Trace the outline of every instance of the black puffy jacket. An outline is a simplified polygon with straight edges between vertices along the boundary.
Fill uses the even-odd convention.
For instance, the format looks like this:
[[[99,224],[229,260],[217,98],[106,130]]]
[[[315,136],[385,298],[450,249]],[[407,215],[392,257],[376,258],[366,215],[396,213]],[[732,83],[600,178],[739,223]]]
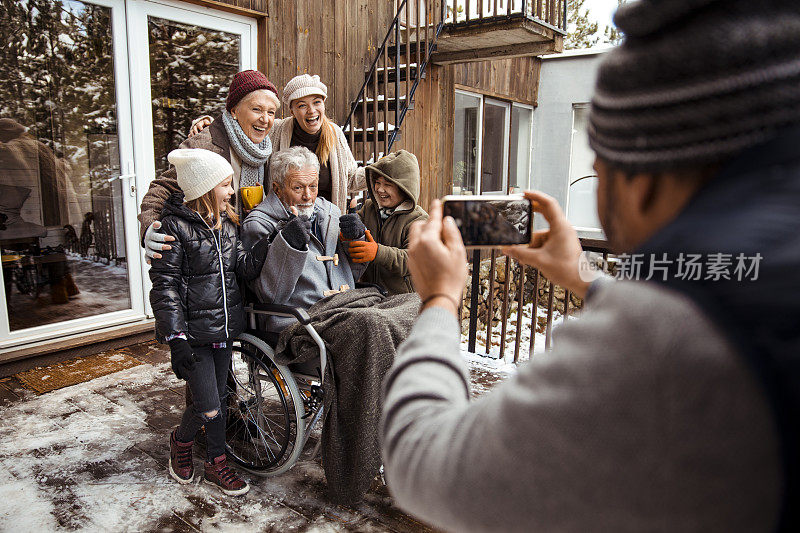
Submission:
[[[162,215],[162,232],[175,238],[170,250],[161,251],[162,258],[153,261],[149,274],[152,282],[150,300],[156,321],[156,338],[163,343],[167,335],[184,332],[189,342],[196,345],[224,341],[241,333],[245,324],[242,296],[237,281],[237,275],[247,281],[254,279],[260,274],[268,247],[266,239],[257,243],[248,251],[244,250],[238,237],[236,225],[225,217],[220,230],[212,230],[199,214],[185,206],[182,194],[175,194],[166,202]]]

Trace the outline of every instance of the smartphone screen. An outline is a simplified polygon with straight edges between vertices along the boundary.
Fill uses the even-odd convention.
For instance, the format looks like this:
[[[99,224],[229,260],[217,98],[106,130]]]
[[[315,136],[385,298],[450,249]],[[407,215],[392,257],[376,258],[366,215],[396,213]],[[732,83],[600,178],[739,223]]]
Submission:
[[[531,235],[531,206],[529,201],[521,196],[449,196],[444,198],[443,207],[443,215],[453,217],[460,231],[465,247],[483,247],[488,248],[509,245],[529,243]]]

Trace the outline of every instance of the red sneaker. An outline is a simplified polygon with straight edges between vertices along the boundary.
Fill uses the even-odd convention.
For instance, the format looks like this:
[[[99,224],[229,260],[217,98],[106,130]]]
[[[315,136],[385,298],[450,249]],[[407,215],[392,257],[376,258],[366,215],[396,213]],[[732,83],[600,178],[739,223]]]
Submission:
[[[170,436],[170,448],[169,471],[171,477],[182,484],[186,484],[191,483],[194,475],[194,469],[192,457],[192,448],[194,441],[184,443],[177,441],[175,435],[176,431],[174,429]]]
[[[217,487],[226,495],[237,496],[246,494],[250,488],[248,484],[232,469],[227,464],[226,455],[223,454],[209,462],[205,463],[204,481]]]

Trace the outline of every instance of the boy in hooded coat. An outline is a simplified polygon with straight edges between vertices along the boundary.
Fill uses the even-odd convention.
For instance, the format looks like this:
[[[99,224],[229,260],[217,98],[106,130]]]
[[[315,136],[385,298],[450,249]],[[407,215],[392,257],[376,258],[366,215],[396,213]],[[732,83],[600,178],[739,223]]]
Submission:
[[[358,213],[367,228],[365,241],[355,241],[350,244],[350,255],[354,262],[371,262],[359,281],[377,284],[383,287],[391,294],[409,293],[414,291],[408,267],[407,254],[410,225],[417,220],[427,220],[428,214],[417,204],[420,192],[420,172],[417,158],[409,152],[402,150],[389,154],[366,168],[368,188],[368,198]]]

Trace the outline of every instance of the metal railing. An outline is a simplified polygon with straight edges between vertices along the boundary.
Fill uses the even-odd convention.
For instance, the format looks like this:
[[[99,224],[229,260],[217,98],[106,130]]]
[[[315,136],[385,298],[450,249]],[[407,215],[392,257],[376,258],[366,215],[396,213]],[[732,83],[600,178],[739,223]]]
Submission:
[[[375,57],[365,75],[365,79],[348,115],[343,127],[355,156],[364,163],[377,160],[380,154],[389,152],[398,135],[407,111],[412,108],[414,95],[427,67],[437,39],[444,25],[444,0],[425,1],[421,0],[402,0]],[[394,121],[390,123],[390,110]]]
[[[567,0],[447,0],[445,23],[449,27],[456,27],[512,18],[527,18],[565,35],[567,27]]]
[[[471,273],[461,311],[462,334],[466,337],[466,351],[516,363],[532,356],[537,350],[537,341],[543,337],[543,345],[538,348],[549,349],[552,342],[552,330],[557,320],[565,320],[582,307],[582,300],[568,290],[550,283],[536,268],[523,266],[518,262],[495,251],[483,252],[475,250],[471,258]],[[608,262],[609,251],[603,242],[582,240],[584,250],[602,254],[604,262]],[[483,349],[478,349],[481,340]],[[468,321],[465,332],[464,321]]]

